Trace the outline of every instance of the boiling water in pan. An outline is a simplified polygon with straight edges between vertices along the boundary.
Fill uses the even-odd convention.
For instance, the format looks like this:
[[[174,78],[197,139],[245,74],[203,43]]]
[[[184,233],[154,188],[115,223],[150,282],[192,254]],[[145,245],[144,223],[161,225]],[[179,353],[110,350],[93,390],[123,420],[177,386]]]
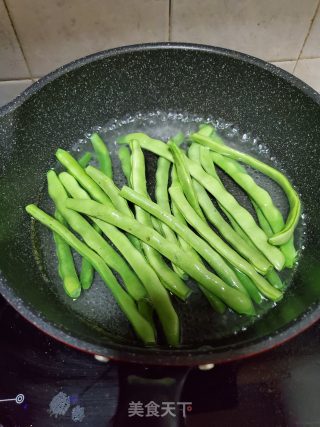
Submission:
[[[118,136],[133,132],[145,132],[151,136],[165,141],[170,137],[181,131],[187,136],[198,128],[198,124],[206,122],[214,124],[224,138],[228,145],[252,154],[264,161],[281,168],[266,146],[250,135],[240,133],[236,126],[227,123],[222,120],[216,120],[177,113],[154,112],[147,114],[138,114],[110,121],[103,127],[91,129],[84,138],[76,142],[70,149],[78,159],[84,151],[91,151],[91,146],[89,138],[91,132],[98,131],[107,143],[113,161],[114,179],[119,187],[126,184],[120,165],[117,154],[118,147],[115,142]],[[35,230],[35,249],[39,265],[48,283],[59,296],[65,308],[74,312],[89,322],[95,327],[101,329],[101,334],[111,334],[121,340],[127,341],[134,338],[127,320],[118,307],[108,289],[97,274],[92,288],[84,293],[77,301],[73,301],[65,295],[57,271],[57,264],[52,236],[50,232],[43,227],[36,225]],[[193,345],[209,343],[215,339],[234,334],[249,327],[257,318],[250,318],[238,315],[229,310],[223,315],[216,314],[211,308],[193,281],[189,279],[188,284],[194,291],[188,301],[184,303],[173,297],[174,303],[181,319],[182,331],[182,345]],[[288,207],[286,198],[283,193],[275,183],[258,172],[250,170],[257,182],[269,191],[278,207],[287,215]],[[218,171],[229,191],[234,194],[241,204],[254,213],[246,195],[222,172]],[[150,194],[153,198],[157,157],[145,151],[146,161],[148,186]],[[53,207],[44,187],[40,202],[41,207],[52,212]],[[303,247],[303,223],[296,231],[296,246],[300,253]],[[265,301],[258,309],[258,318],[272,308],[273,303]],[[283,279],[289,285],[295,270],[286,270],[281,274]],[[80,266],[80,258],[75,254],[77,265]]]

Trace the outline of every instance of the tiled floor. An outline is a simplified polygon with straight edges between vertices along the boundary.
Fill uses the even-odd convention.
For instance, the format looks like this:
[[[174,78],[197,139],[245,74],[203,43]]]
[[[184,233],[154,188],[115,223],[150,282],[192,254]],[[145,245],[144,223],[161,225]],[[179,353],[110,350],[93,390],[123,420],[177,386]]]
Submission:
[[[3,104],[13,98],[35,78],[45,74],[61,65],[74,59],[97,51],[120,45],[154,41],[184,41],[216,45],[243,51],[271,62],[296,75],[320,92],[320,0],[231,0],[117,0],[53,0],[44,3],[43,0],[0,0],[0,99]]]

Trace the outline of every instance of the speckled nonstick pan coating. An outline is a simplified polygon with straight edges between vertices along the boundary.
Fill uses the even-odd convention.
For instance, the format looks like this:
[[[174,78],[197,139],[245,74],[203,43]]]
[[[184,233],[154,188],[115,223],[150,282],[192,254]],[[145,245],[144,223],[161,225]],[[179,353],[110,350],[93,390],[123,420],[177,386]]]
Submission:
[[[0,109],[0,270],[0,292],[23,316],[45,332],[70,345],[85,351],[130,362],[173,365],[185,365],[232,360],[250,355],[275,346],[302,331],[320,317],[320,218],[318,212],[320,189],[320,96],[298,79],[284,71],[253,57],[220,48],[196,45],[166,43],[131,46],[98,53],[64,66],[35,83],[11,103]],[[36,259],[44,251],[35,225],[32,243],[31,221],[23,209],[27,203],[40,201],[45,182],[45,172],[55,165],[54,153],[57,147],[68,149],[92,127],[103,124],[109,119],[136,113],[158,110],[186,112],[206,116],[221,117],[227,121],[237,124],[242,132],[254,132],[269,148],[289,176],[301,195],[306,224],[302,253],[290,287],[283,300],[272,310],[245,330],[234,335],[231,330],[220,337],[213,333],[215,326],[209,305],[195,295],[187,305],[177,304],[183,318],[199,318],[192,328],[190,321],[186,329],[186,339],[181,348],[173,350],[162,345],[156,348],[144,348],[134,337],[125,319],[116,307],[112,297],[101,284],[95,283],[94,298],[84,296],[77,310],[57,290],[57,284],[51,283],[46,271],[41,271],[41,260]],[[150,160],[149,171],[152,176],[155,163]]]

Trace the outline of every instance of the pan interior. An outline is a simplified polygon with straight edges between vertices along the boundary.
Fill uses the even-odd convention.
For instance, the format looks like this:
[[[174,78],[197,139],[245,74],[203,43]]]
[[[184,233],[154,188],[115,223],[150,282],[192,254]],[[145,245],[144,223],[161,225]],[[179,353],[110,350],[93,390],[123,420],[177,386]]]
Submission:
[[[256,347],[265,348],[298,331],[319,316],[320,284],[320,221],[319,210],[320,188],[320,118],[320,96],[294,77],[271,65],[239,53],[207,46],[158,44],[128,47],[99,53],[68,65],[35,83],[24,95],[0,112],[0,291],[17,310],[42,329],[65,342],[88,351],[128,360],[146,361],[146,354],[152,353],[152,363],[189,364],[191,359],[203,362],[225,360],[254,351]],[[31,221],[24,208],[28,203],[39,203],[50,211],[52,207],[47,198],[45,187],[45,175],[48,169],[57,167],[54,154],[58,147],[68,150],[79,148],[79,139],[99,125],[104,127],[103,132],[111,147],[117,134],[143,129],[152,135],[165,138],[181,129],[186,131],[211,116],[214,120],[221,118],[239,126],[239,133],[231,131],[232,125],[222,132],[236,134],[227,141],[244,150],[251,147],[255,155],[268,162],[276,163],[291,179],[301,196],[306,225],[297,230],[297,246],[301,249],[298,263],[283,299],[271,310],[264,306],[266,312],[249,325],[247,319],[229,314],[225,317],[216,316],[196,291],[185,305],[175,301],[183,322],[183,349],[172,351],[165,346],[149,350],[136,341],[126,321],[103,284],[97,282],[82,300],[73,303],[64,296],[57,276],[51,236],[43,227]],[[282,194],[271,182],[263,182],[285,214],[288,207]],[[156,158],[146,154],[151,194]],[[225,179],[230,191],[236,191],[239,202],[244,195]],[[250,131],[253,137],[244,137]]]
[[[200,123],[210,123],[217,127],[228,145],[249,153],[274,166],[282,168],[266,145],[262,144],[257,136],[240,132],[236,125],[214,117],[202,117],[181,112],[152,111],[147,113],[139,113],[111,120],[101,126],[91,129],[69,148],[77,159],[86,151],[92,151],[89,136],[94,131],[98,131],[107,143],[113,162],[114,180],[120,188],[126,183],[120,165],[117,153],[119,147],[115,142],[118,136],[132,132],[144,132],[151,136],[165,141],[181,131],[186,135],[185,146],[189,143],[188,135],[197,129]],[[38,267],[48,286],[60,301],[64,311],[68,310],[86,322],[120,341],[134,341],[130,327],[125,317],[118,307],[110,292],[96,273],[92,289],[83,293],[79,300],[73,301],[65,295],[58,275],[54,244],[51,232],[41,225],[33,224],[33,248]],[[251,318],[247,316],[240,316],[228,309],[223,316],[214,312],[194,281],[189,278],[187,282],[193,292],[187,302],[183,302],[172,296],[174,304],[181,320],[182,346],[199,346],[231,336],[252,327],[253,323],[262,318],[275,304],[266,300],[257,308],[258,316]],[[256,171],[249,170],[259,184],[270,192],[275,203],[286,217],[288,210],[287,198],[276,183]],[[245,193],[227,176],[220,169],[218,171],[227,188],[237,199],[244,206],[255,216],[251,203]],[[149,194],[154,200],[155,173],[157,165],[157,157],[145,150]],[[48,212],[53,212],[53,205],[47,194],[45,182],[39,196],[40,206]],[[296,231],[295,239],[299,257],[303,247],[304,221],[302,219]],[[289,288],[294,275],[294,269],[281,272],[281,277]],[[81,262],[79,256],[74,256],[79,269]],[[56,170],[60,171],[61,167],[56,164]]]

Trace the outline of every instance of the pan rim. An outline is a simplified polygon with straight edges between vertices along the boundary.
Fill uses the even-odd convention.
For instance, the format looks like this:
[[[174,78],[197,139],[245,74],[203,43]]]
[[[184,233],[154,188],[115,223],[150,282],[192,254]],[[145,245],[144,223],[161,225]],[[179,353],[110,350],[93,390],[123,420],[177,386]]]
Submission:
[[[198,365],[198,364],[227,362],[252,356],[271,349],[287,341],[302,332],[320,319],[320,305],[316,306],[306,314],[295,320],[292,325],[275,332],[273,336],[258,338],[253,342],[240,348],[236,346],[224,351],[203,349],[199,348],[191,350],[185,349],[155,349],[114,343],[103,346],[78,339],[45,320],[33,312],[32,308],[16,296],[0,271],[0,292],[10,305],[27,320],[48,335],[65,344],[88,353],[101,355],[121,361],[148,364],[159,364],[177,366]],[[201,51],[223,55],[246,62],[267,70],[290,83],[305,94],[320,106],[320,95],[313,89],[298,78],[283,70],[258,58],[239,52],[219,47],[197,44],[164,42],[162,43],[149,43],[124,46],[95,53],[78,59],[60,67],[35,82],[12,101],[0,108],[0,118],[20,107],[28,98],[35,94],[48,84],[59,77],[84,65],[102,59],[127,53],[143,51],[173,49]]]
[[[36,93],[52,81],[64,74],[77,69],[86,64],[100,60],[105,58],[127,53],[152,50],[156,50],[175,49],[200,51],[204,52],[215,53],[244,61],[259,67],[265,69],[290,83],[308,96],[320,105],[320,94],[305,82],[285,70],[274,65],[264,60],[245,53],[217,46],[212,46],[203,44],[172,42],[156,42],[154,43],[145,43],[121,46],[101,51],[79,58],[59,67],[42,77],[27,88],[11,101],[0,108],[0,117],[4,116],[18,108],[21,105],[32,95]]]
[[[281,345],[287,342],[306,330],[316,323],[320,318],[320,306],[318,305],[306,313],[301,314],[294,322],[291,326],[282,328],[274,332],[273,336],[258,338],[247,345],[243,345],[243,342],[222,351],[213,348],[211,349],[199,347],[196,349],[170,349],[138,346],[116,343],[108,344],[105,346],[88,342],[69,334],[35,314],[30,307],[26,306],[22,300],[18,299],[11,288],[6,285],[6,280],[0,274],[0,293],[11,306],[26,320],[48,336],[72,348],[88,354],[103,356],[116,361],[148,365],[181,366],[194,366],[211,363],[217,364],[234,362],[235,361],[249,358],[268,351]],[[18,303],[22,301],[22,305]]]

